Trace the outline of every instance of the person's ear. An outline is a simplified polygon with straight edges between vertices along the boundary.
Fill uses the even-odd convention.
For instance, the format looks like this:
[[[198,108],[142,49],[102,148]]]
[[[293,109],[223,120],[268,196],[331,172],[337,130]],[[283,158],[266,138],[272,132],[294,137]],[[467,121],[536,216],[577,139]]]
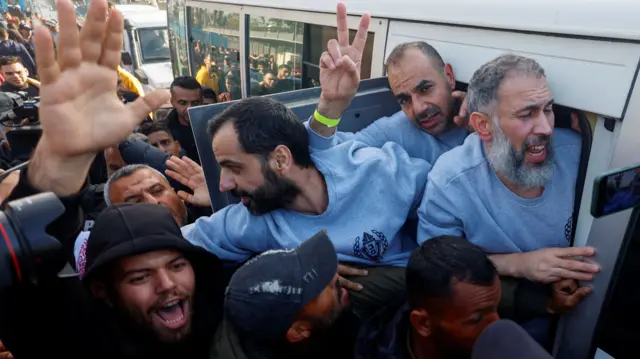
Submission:
[[[289,343],[297,343],[308,339],[311,335],[311,324],[306,321],[295,321],[288,330],[286,334],[286,338]]]
[[[97,282],[93,281],[90,285],[91,292],[94,297],[98,299],[102,300],[110,306],[113,307],[113,305],[109,298],[107,294],[107,291],[105,285],[101,282]]]
[[[452,90],[454,90],[456,85],[456,82],[454,73],[451,65],[447,63],[444,67],[444,75],[447,82]]]
[[[273,151],[271,155],[272,168],[281,175],[285,174],[289,172],[293,165],[293,159],[292,155],[290,151],[286,146],[282,145],[278,145]]]
[[[492,137],[493,129],[492,130],[493,123],[487,114],[479,112],[474,112],[470,114],[470,123],[482,141],[491,141]]]
[[[410,322],[415,331],[422,337],[428,338],[427,337],[431,336],[433,330],[432,327],[432,322],[431,318],[428,313],[425,309],[413,309],[410,314]]]

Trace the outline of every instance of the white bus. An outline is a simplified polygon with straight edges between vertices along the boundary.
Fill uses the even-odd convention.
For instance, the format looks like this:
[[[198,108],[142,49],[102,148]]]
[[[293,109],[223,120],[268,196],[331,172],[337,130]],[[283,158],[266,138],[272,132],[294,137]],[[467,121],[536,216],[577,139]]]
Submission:
[[[368,0],[344,0],[350,13],[348,21],[353,37],[361,14],[370,12],[372,19],[362,65],[362,79],[384,76],[384,60],[394,47],[403,42],[423,40],[435,47],[446,61],[452,65],[458,81],[464,85],[482,64],[504,53],[515,53],[536,59],[545,69],[556,103],[566,112],[579,111],[583,138],[583,149],[576,193],[575,214],[573,245],[596,247],[596,260],[602,269],[590,285],[594,291],[573,313],[561,319],[556,335],[555,356],[561,359],[613,358],[639,358],[640,354],[637,306],[640,300],[636,282],[640,270],[640,209],[628,210],[595,219],[590,213],[594,180],[597,175],[612,169],[640,164],[640,84],[636,82],[640,58],[640,1],[539,0],[534,2],[499,0],[461,0],[452,2],[441,0]],[[289,79],[288,87],[276,89],[272,93],[318,87],[318,60],[328,41],[336,36],[335,2],[287,0],[168,0],[170,37],[174,75],[195,75],[202,65],[204,55],[213,53],[211,71],[220,74],[220,91],[226,91],[222,78],[231,70],[240,73],[239,93],[234,99],[265,94],[254,85],[269,71],[279,72],[281,66],[290,73],[274,74]],[[362,128],[388,110],[370,104],[354,111],[358,114],[344,124]],[[212,156],[210,143],[199,148],[205,170],[210,172],[215,163],[204,163]],[[221,199],[216,184],[209,184],[214,202]],[[376,89],[361,89],[361,97],[372,96]],[[566,118],[557,118],[556,122],[566,122]],[[318,100],[308,97],[308,103]]]

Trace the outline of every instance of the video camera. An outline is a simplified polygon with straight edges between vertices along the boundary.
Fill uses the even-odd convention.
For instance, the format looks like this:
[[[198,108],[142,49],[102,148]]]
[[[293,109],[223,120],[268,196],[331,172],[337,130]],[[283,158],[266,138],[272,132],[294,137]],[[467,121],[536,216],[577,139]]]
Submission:
[[[57,274],[65,264],[61,243],[46,233],[44,229],[64,212],[65,208],[56,196],[51,193],[43,193],[16,200],[8,203],[4,211],[0,211],[0,290],[20,284],[38,284],[43,276]]]
[[[0,96],[0,121],[4,126],[11,127],[20,127],[29,124],[33,125],[39,123],[38,117],[38,113],[40,101],[40,97],[35,97],[29,98],[25,92],[19,92],[15,93],[11,92],[3,92]]]
[[[39,97],[30,98],[23,92],[14,93],[8,92],[0,92],[0,122],[3,126],[5,131],[5,136],[11,147],[11,151],[14,159],[23,160],[27,160],[30,156],[41,136],[42,132],[38,115],[40,101]]]

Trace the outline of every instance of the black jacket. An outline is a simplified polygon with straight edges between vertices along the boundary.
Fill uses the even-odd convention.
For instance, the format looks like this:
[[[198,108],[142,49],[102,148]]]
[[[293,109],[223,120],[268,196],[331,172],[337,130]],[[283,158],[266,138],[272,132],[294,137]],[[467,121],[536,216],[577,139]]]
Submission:
[[[361,327],[358,336],[355,349],[355,359],[410,359],[408,347],[408,336],[410,327],[409,316],[410,308],[404,297],[392,303],[368,319]]]
[[[186,342],[176,345],[161,344],[144,337],[138,329],[101,301],[93,298],[87,286],[76,277],[59,278],[53,270],[37,286],[29,284],[11,287],[0,294],[0,337],[7,348],[18,358],[45,358],[55,351],[66,358],[168,358],[208,358],[216,326],[220,321],[223,288],[227,284],[219,278],[222,274],[219,261],[214,256],[207,253],[202,258],[192,261],[196,278],[197,288],[194,300],[194,309],[192,333]],[[73,242],[82,226],[82,215],[79,205],[81,194],[61,199],[67,211],[56,221],[47,227],[47,232],[61,241],[66,251],[73,251]],[[29,196],[38,192],[26,181],[28,169],[21,171],[20,181],[7,201]]]

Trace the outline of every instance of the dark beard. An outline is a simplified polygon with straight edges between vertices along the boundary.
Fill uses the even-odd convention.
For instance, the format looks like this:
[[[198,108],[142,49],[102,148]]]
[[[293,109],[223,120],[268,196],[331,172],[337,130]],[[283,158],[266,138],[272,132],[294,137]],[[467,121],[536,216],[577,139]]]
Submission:
[[[292,203],[301,192],[300,188],[291,180],[278,176],[266,163],[262,165],[264,180],[264,184],[251,193],[242,191],[232,190],[232,194],[237,197],[245,197],[250,199],[245,205],[252,214],[257,215],[265,214],[275,210],[285,208]]]

